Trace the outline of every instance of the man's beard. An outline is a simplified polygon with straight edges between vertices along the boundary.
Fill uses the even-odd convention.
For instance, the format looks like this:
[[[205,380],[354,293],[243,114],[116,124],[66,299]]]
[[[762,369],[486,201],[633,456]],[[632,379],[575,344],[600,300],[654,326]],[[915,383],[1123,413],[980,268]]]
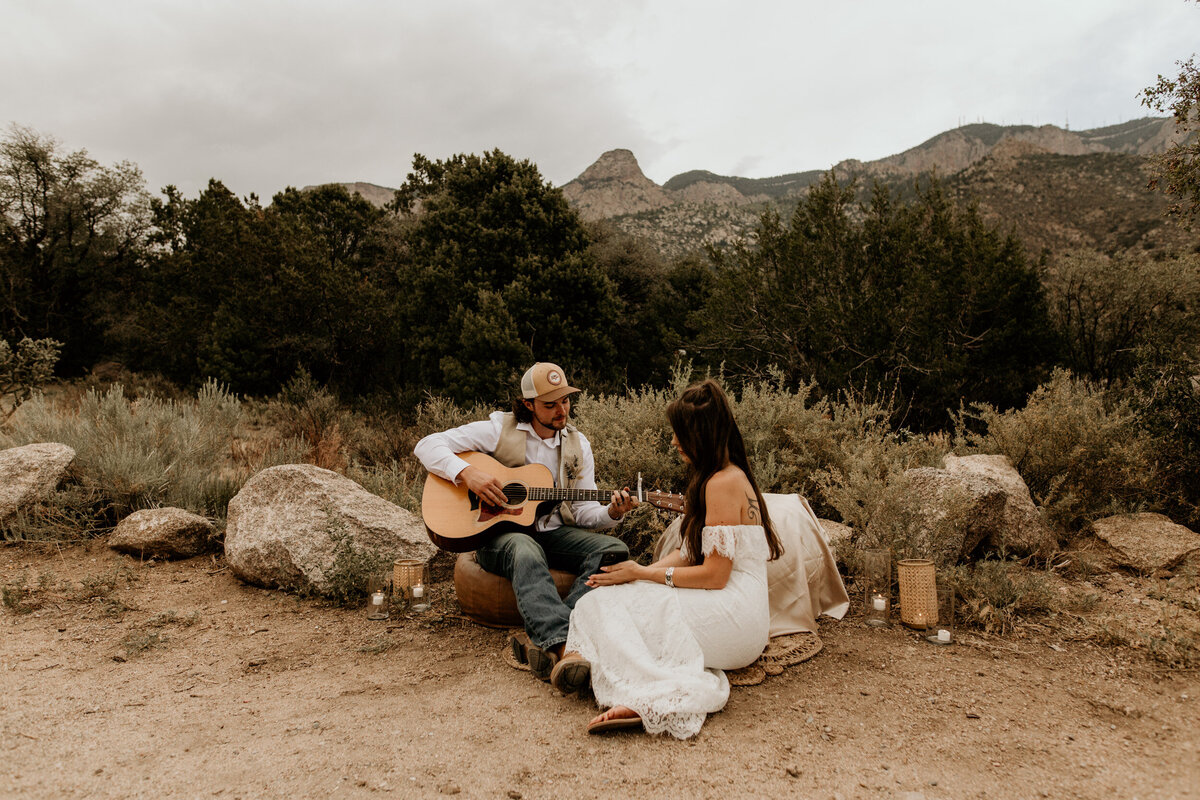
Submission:
[[[555,418],[553,415],[547,420],[538,419],[538,421],[543,427],[554,430],[562,430],[565,426],[567,419],[565,416],[560,420]]]

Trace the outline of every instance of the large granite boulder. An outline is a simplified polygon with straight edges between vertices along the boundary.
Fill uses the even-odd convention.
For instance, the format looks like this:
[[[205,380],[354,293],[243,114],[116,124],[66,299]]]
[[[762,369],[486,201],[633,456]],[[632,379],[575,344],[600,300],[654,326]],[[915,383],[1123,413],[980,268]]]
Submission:
[[[75,450],[67,445],[55,443],[35,443],[0,451],[0,524],[7,522],[22,509],[51,495],[63,479],[76,454]]]
[[[968,559],[978,548],[998,549],[1014,555],[1050,554],[1055,544],[1054,534],[1042,521],[1026,485],[1004,455],[977,455],[962,457],[947,455],[944,460],[944,469],[926,467],[906,470],[905,476],[908,481],[918,523],[917,549],[940,564],[953,564]]]
[[[138,510],[125,518],[116,526],[108,541],[109,548],[140,557],[153,558],[190,558],[212,549],[214,527],[208,519],[179,508],[169,508]]]
[[[1115,565],[1131,568],[1146,575],[1160,570],[1175,570],[1185,565],[1200,569],[1200,535],[1160,514],[1154,513],[1133,513],[1112,516],[1097,520],[1092,525],[1093,533],[1110,547],[1109,552]]]
[[[227,561],[236,576],[256,585],[308,591],[332,597],[343,597],[365,587],[365,580],[372,571],[384,571],[397,558],[429,559],[436,552],[419,517],[371,493],[358,484],[334,472],[304,463],[272,467],[255,474],[229,503],[224,546]]]
[[[1052,530],[1043,522],[1026,483],[1005,455],[972,455],[959,457],[952,454],[945,456],[943,464],[947,472],[956,475],[976,475],[993,481],[1003,490],[1005,498],[1000,523],[990,534],[987,543],[990,547],[1019,555],[1049,555],[1057,543]]]
[[[930,467],[905,470],[918,527],[914,534],[914,543],[917,554],[930,558],[940,565],[952,565],[966,559],[1003,524],[1007,496],[996,482],[976,474],[960,474]]]

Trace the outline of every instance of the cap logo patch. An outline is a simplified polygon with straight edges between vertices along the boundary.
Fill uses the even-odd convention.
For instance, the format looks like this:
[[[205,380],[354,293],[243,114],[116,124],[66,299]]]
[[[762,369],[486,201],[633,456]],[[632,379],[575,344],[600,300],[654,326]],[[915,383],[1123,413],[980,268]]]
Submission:
[[[551,370],[546,377],[549,383],[555,386],[559,385],[562,381],[562,377],[558,371]]]

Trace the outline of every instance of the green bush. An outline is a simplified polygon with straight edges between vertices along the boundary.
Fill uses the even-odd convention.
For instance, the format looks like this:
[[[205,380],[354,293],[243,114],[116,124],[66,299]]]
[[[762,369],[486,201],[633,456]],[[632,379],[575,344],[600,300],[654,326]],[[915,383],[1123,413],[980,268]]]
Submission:
[[[888,548],[895,558],[925,557],[945,549],[933,546],[931,539],[958,534],[958,513],[949,513],[930,531],[914,497],[905,470],[939,465],[950,444],[943,435],[923,435],[894,429],[889,422],[895,414],[890,398],[869,398],[860,393],[844,392],[839,402],[828,405],[827,434],[814,439],[817,456],[813,479],[818,495],[828,507],[827,516],[837,517],[854,530],[854,546],[841,556],[852,573],[858,570],[858,556],[862,549]]]
[[[176,402],[149,396],[131,402],[118,385],[103,394],[89,390],[75,409],[64,408],[39,395],[22,406],[1,439],[7,448],[34,442],[59,442],[74,448],[77,456],[71,471],[77,490],[73,507],[87,510],[109,526],[137,509],[158,506],[178,506],[209,517],[223,518],[228,503],[242,481],[229,462],[231,443],[242,412],[238,399],[211,380],[201,388],[194,401]]]
[[[267,407],[267,417],[282,439],[303,443],[307,451],[301,461],[336,471],[342,471],[346,465],[345,450],[360,426],[358,420],[338,399],[332,392],[315,381],[306,369],[300,368]]]
[[[1045,573],[1029,569],[1012,562],[985,560],[966,566],[962,566],[943,572],[943,577],[952,583],[960,600],[959,617],[965,624],[977,627],[989,633],[1007,633],[1012,631],[1019,619],[1050,613],[1057,609],[1057,599],[1050,580]]]
[[[1180,523],[1194,527],[1200,523],[1200,429],[1200,388],[1195,377],[1200,371],[1200,365],[1193,360],[1146,357],[1134,377],[1134,403],[1140,427],[1152,441],[1162,480],[1156,484],[1157,502],[1164,512]]]
[[[1200,339],[1200,259],[1194,255],[1157,260],[1144,255],[1120,255],[1111,257],[1082,250],[1054,260],[1048,267],[1044,283],[1049,300],[1050,316],[1060,340],[1062,364],[1076,374],[1106,383],[1129,377],[1145,360],[1146,350],[1194,351]]]
[[[975,405],[956,416],[956,450],[1006,455],[1022,477],[1048,520],[1066,530],[1078,530],[1090,521],[1106,515],[1141,510],[1152,497],[1159,477],[1151,440],[1139,429],[1137,415],[1128,400],[1062,370],[1056,370],[1050,381],[1033,392],[1024,408],[1001,412],[986,404]]]
[[[422,468],[393,461],[387,465],[365,465],[353,463],[347,468],[345,474],[368,491],[416,514],[420,514],[420,504],[426,473]]]
[[[0,419],[8,420],[19,406],[30,398],[34,392],[51,379],[63,344],[53,339],[34,340],[26,337],[18,342],[15,349],[4,339],[0,338]]]

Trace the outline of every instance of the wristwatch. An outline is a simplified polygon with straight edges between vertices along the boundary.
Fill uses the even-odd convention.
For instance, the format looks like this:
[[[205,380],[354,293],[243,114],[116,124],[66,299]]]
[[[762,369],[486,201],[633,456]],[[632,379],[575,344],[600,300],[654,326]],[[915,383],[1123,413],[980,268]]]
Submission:
[[[672,566],[667,568],[664,575],[665,585],[669,587],[674,588],[673,577],[675,567]]]

